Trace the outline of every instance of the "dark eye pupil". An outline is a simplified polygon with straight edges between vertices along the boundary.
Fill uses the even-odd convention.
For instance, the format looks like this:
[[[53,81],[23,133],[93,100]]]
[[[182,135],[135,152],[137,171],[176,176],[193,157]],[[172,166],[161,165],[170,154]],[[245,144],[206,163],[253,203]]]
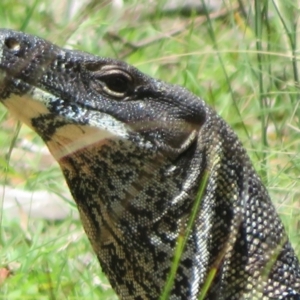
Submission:
[[[96,91],[100,93],[104,93],[116,99],[127,99],[134,90],[134,79],[132,75],[128,72],[114,66],[107,65],[103,67],[99,70],[97,70],[92,74],[90,84],[94,87]]]
[[[115,76],[109,76],[105,78],[102,78],[102,79],[106,84],[109,89],[115,92],[121,93],[125,93],[128,89],[128,81],[125,77],[118,75],[119,76],[113,75]]]

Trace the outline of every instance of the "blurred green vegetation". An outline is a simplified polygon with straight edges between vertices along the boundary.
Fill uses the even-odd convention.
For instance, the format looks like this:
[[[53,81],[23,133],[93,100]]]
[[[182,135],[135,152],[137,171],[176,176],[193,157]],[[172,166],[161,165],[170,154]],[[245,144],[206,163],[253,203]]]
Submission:
[[[42,37],[62,46],[124,60],[151,76],[184,86],[207,101],[236,131],[246,148],[257,170],[268,189],[284,222],[296,251],[300,253],[299,233],[300,209],[298,181],[300,173],[299,142],[299,77],[297,48],[299,5],[296,1],[257,1],[243,0],[236,1],[224,0],[220,10],[199,15],[194,12],[188,17],[177,13],[167,14],[162,10],[165,2],[133,1],[124,1],[123,6],[118,5],[119,1],[107,1],[35,0],[21,1],[1,0],[0,5],[0,26],[28,32]],[[69,218],[63,221],[52,222],[24,217],[24,219],[12,220],[2,215],[0,231],[0,269],[5,267],[16,268],[16,272],[2,283],[0,275],[0,299],[116,299],[105,277],[100,274],[98,262],[93,256],[86,263],[81,258],[90,257],[91,249],[79,222]],[[0,110],[0,184],[30,190],[46,189],[59,194],[66,188],[61,174],[55,162],[45,170],[40,171],[40,156],[38,150],[34,161],[24,155],[21,165],[12,154],[24,139],[41,148],[44,143],[24,125],[18,133],[18,125],[1,105]]]

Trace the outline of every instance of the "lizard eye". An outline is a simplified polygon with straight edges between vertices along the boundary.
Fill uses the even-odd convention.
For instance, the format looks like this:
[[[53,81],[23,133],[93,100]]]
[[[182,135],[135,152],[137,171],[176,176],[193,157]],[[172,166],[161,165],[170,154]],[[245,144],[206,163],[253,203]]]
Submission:
[[[5,41],[5,45],[9,50],[14,51],[19,51],[21,46],[19,42],[20,41],[16,41],[18,40],[14,38],[7,38]]]
[[[95,72],[94,77],[95,78],[94,87],[98,92],[104,92],[110,96],[118,98],[123,98],[132,90],[133,80],[131,76],[126,72],[122,70],[118,69],[102,69],[101,71]]]

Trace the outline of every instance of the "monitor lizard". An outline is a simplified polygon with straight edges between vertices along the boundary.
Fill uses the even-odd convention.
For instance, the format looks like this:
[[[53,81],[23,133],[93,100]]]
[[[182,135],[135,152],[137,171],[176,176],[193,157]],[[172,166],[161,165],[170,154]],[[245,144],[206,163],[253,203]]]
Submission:
[[[300,266],[280,219],[244,148],[231,128],[220,116],[201,99],[182,87],[151,78],[124,62],[109,58],[104,58],[78,51],[64,49],[38,37],[6,29],[0,29],[0,101],[20,120],[28,125],[42,137],[61,168],[78,208],[85,231],[108,279],[120,298],[128,300],[157,299],[166,291],[168,299],[300,299]],[[175,255],[178,245],[182,245],[180,257]],[[171,281],[170,293],[166,289],[167,283]]]

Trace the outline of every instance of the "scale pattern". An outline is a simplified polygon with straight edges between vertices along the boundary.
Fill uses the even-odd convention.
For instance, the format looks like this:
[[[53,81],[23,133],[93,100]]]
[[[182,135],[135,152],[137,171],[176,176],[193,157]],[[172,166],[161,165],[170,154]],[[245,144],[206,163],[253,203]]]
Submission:
[[[204,299],[300,299],[300,266],[280,220],[266,190],[255,171],[243,147],[230,127],[202,100],[181,87],[165,83],[147,76],[126,63],[81,52],[63,49],[37,37],[3,28],[0,32],[0,100],[9,110],[41,136],[60,165],[78,208],[84,228],[103,269],[120,298],[126,300],[159,299],[166,285],[175,252],[182,239],[185,243],[168,299],[198,299],[212,269],[216,271]],[[196,199],[202,186],[203,190],[199,204]]]

